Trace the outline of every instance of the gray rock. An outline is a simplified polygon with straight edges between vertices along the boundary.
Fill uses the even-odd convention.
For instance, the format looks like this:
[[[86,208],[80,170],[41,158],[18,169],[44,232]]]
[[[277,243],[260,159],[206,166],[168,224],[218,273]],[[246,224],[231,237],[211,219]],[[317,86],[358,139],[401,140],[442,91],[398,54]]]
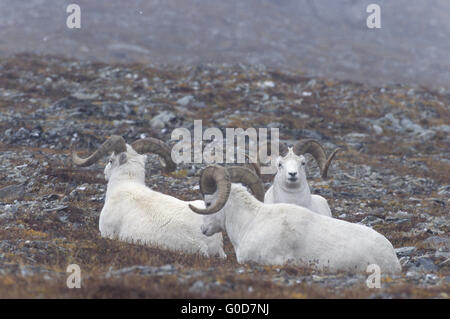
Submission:
[[[107,275],[110,276],[112,275],[115,276],[130,274],[134,273],[143,274],[151,274],[155,272],[155,267],[137,265],[135,266],[127,267],[123,268],[113,271],[110,270]]]
[[[59,214],[58,219],[60,222],[65,224],[66,223],[69,221],[68,216],[64,215],[60,215]]]
[[[416,250],[416,247],[412,246],[406,246],[408,247],[403,247],[395,249],[397,256],[401,257],[405,256],[409,256],[413,254]]]
[[[170,264],[169,264],[159,267],[137,265],[123,268],[113,271],[110,269],[106,276],[108,277],[113,276],[117,276],[130,274],[151,275],[160,275],[173,274],[176,270],[175,266]]]
[[[177,100],[176,103],[182,106],[186,106],[195,98],[191,95],[186,95],[188,96],[185,96]]]
[[[420,275],[416,270],[412,269],[414,270],[410,270],[406,272],[406,277],[411,278],[417,279],[420,278]]]
[[[152,118],[154,119],[150,120],[150,123],[149,123],[152,128],[155,129],[160,130],[158,129],[163,129],[165,126],[164,122],[161,119],[157,118]]]
[[[16,135],[14,135],[16,139],[24,139],[30,136],[30,132],[26,129],[23,127],[22,127],[14,134]]]
[[[55,201],[59,199],[59,196],[56,194],[48,194],[50,195],[43,196],[42,200],[43,199],[45,201]]]
[[[383,132],[382,126],[381,128],[379,125],[375,124],[371,126],[373,127],[372,128],[374,132],[378,135],[382,134]]]
[[[440,187],[438,191],[438,194],[441,195],[450,195],[450,185],[445,185],[441,187]]]
[[[18,206],[13,204],[9,205],[9,204],[4,206],[5,212],[16,213],[18,210]]]
[[[162,111],[156,116],[150,120],[150,126],[155,129],[161,129],[171,124],[175,123],[177,119],[176,115],[172,112],[168,111]]]
[[[189,289],[190,292],[199,293],[204,291],[205,289],[205,283],[201,280],[196,280]]]
[[[391,113],[387,113],[384,117],[379,119],[374,122],[379,123],[385,123],[390,129],[399,133],[406,134],[420,138],[421,140],[425,140],[433,138],[437,134],[432,130],[424,128],[420,125],[414,122],[410,119],[405,117],[399,119]]]
[[[433,274],[426,274],[425,277],[424,281],[429,284],[435,284],[439,281],[439,277],[437,275]]]
[[[447,259],[439,264],[439,267],[443,267],[446,266],[446,267],[450,266],[450,258],[447,258]]]
[[[437,249],[441,247],[448,250],[450,249],[450,239],[449,237],[435,236],[431,236],[424,240],[424,243],[428,244],[431,247],[435,249]]]
[[[402,224],[406,223],[410,221],[410,219],[406,218],[402,219],[399,219],[394,221],[395,224]]]
[[[399,261],[402,267],[407,267],[409,265],[410,257],[408,256],[404,256],[406,257],[399,257]]]
[[[450,251],[441,251],[439,250],[435,252],[434,257],[436,258],[440,258],[442,257],[447,259],[450,258]],[[440,249],[442,249],[441,247]]]
[[[367,134],[355,132],[351,132],[353,133],[349,133],[344,136],[344,140],[347,142],[360,142],[365,140],[368,136]]]
[[[450,134],[450,125],[441,125],[437,126],[431,128],[437,131],[440,131],[444,132],[448,134]]]
[[[14,218],[14,216],[12,212],[0,212],[0,220],[9,220]]]
[[[59,205],[57,206],[45,209],[44,210],[44,211],[48,212],[55,211],[59,211],[64,210],[69,207],[65,205]]]
[[[197,171],[197,169],[195,165],[192,165],[189,169],[187,173],[187,176],[192,177],[190,176],[195,176],[195,175]]]
[[[176,269],[174,265],[170,264],[165,264],[167,265],[164,265],[160,267],[159,267],[158,271],[160,272],[169,273],[173,273]]]
[[[20,199],[24,196],[25,188],[24,184],[19,184],[17,185],[11,185],[4,187],[0,189],[0,199],[5,200],[11,200]]]
[[[194,103],[192,103],[193,106],[199,108],[206,108],[207,106],[207,104],[205,102],[201,101],[194,101]]]
[[[375,216],[368,216],[359,222],[365,225],[371,226],[385,222],[382,220],[384,219],[379,218]]]
[[[438,267],[434,264],[433,260],[427,257],[421,256],[423,257],[418,257],[410,268],[410,270],[421,271],[428,272],[433,271],[437,271],[438,269]]]
[[[310,138],[315,139],[321,141],[322,141],[328,138],[318,131],[311,130],[307,129],[295,129],[291,131],[295,138]]]
[[[72,93],[71,96],[77,99],[82,100],[93,100],[98,98],[100,96],[96,93],[92,93],[74,92],[76,93]]]
[[[237,272],[235,273],[241,274],[246,272],[245,268],[241,267],[237,268],[235,271]]]

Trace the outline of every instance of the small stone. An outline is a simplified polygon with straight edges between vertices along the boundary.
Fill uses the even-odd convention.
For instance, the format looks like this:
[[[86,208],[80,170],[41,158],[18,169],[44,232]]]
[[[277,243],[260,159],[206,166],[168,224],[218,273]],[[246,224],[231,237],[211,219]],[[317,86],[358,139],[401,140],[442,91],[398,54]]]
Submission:
[[[186,95],[188,96],[185,96],[181,98],[176,101],[177,104],[182,106],[186,106],[195,98],[191,95]]]
[[[44,209],[44,211],[49,212],[54,211],[58,211],[63,210],[69,207],[65,205],[60,205],[55,207]]]
[[[165,111],[161,111],[157,116],[153,117],[150,121],[150,126],[155,129],[162,129],[167,126],[176,122],[177,117],[176,116],[173,112]]]
[[[43,197],[44,202],[45,201],[54,201],[60,198],[59,197],[57,194],[50,194]]]
[[[163,121],[157,118],[153,118],[150,122],[150,126],[154,129],[163,129],[165,125]]]
[[[187,176],[192,177],[190,176],[195,176],[196,172],[197,171],[195,166],[191,166],[187,173]]]
[[[169,272],[171,273],[175,271],[175,267],[171,264],[166,264],[168,265],[164,265],[159,268],[161,270],[159,271],[165,272]]]
[[[439,277],[437,275],[433,274],[426,274],[425,279],[426,282],[431,283],[436,283],[439,279]]]
[[[0,189],[0,199],[5,200],[11,200],[20,199],[23,197],[25,190],[24,184],[20,184],[18,185],[12,185],[4,187]]]
[[[416,247],[412,246],[406,246],[408,247],[403,247],[395,249],[397,256],[401,257],[405,256],[409,256],[416,251]]]
[[[379,135],[383,133],[383,129],[379,126],[380,125],[374,124],[372,127],[374,131],[377,135]]]
[[[367,216],[363,220],[362,219],[360,223],[366,225],[371,226],[385,222],[382,219],[375,216]]]
[[[399,260],[400,263],[402,267],[403,267],[407,266],[410,260],[410,257],[406,256],[402,257],[400,257]]]
[[[419,277],[419,274],[415,271],[411,270],[413,271],[407,271],[406,273],[406,277],[415,278]]]
[[[450,247],[450,238],[448,237],[434,236],[432,236],[423,241],[427,244],[432,248],[435,249],[442,247],[446,249],[449,249]]]
[[[447,258],[447,259],[439,264],[439,267],[450,266],[450,258]]]
[[[203,281],[199,280],[196,280],[189,289],[190,292],[194,292],[198,293],[204,291],[205,285]]]
[[[16,213],[18,210],[18,209],[17,205],[8,205],[10,204],[6,205],[5,204],[4,208],[6,212]]]
[[[241,274],[245,272],[245,269],[241,267],[240,267],[236,269],[236,273],[237,273]]]
[[[98,94],[94,93],[88,94],[90,93],[76,92],[71,95],[71,96],[77,99],[82,100],[93,100],[98,98],[99,96]]]
[[[419,271],[425,271],[427,272],[432,271],[436,271],[439,269],[438,268],[430,258],[422,256],[416,259],[413,266],[410,268],[414,268],[418,270]]]
[[[316,282],[320,282],[320,281],[324,280],[324,277],[323,277],[316,275],[312,275],[312,280]]]
[[[275,83],[272,81],[267,80],[267,81],[260,82],[259,81],[257,85],[262,88],[271,88],[275,87]]]

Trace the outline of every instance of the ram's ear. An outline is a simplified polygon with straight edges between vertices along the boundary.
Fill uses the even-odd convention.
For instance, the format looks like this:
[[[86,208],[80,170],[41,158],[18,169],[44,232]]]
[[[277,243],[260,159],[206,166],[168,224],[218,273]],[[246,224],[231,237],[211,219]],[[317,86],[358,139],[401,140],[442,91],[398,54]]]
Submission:
[[[120,154],[119,157],[119,165],[122,165],[126,163],[127,161],[127,153],[124,152]]]

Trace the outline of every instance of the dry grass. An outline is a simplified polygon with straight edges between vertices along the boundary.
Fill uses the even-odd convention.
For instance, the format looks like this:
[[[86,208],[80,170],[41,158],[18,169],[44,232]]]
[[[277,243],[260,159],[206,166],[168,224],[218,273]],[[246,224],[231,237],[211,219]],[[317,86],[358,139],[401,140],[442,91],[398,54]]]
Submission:
[[[300,74],[287,74],[276,71],[267,72],[263,77],[255,71],[228,70],[199,79],[199,90],[193,90],[187,79],[201,70],[157,69],[140,65],[121,66],[92,63],[73,70],[63,67],[60,58],[21,55],[0,61],[3,67],[0,88],[23,92],[23,98],[12,101],[0,100],[1,112],[13,111],[29,115],[37,108],[42,108],[70,95],[66,90],[48,85],[37,88],[31,80],[24,85],[17,74],[24,72],[45,78],[50,74],[91,88],[100,96],[94,105],[129,98],[133,93],[145,97],[154,107],[149,114],[156,115],[161,104],[165,109],[175,109],[177,99],[184,94],[195,94],[195,100],[205,103],[209,108],[190,107],[182,114],[187,122],[202,118],[204,127],[214,123],[212,114],[227,114],[237,110],[254,114],[264,93],[281,101],[279,109],[250,116],[231,115],[229,127],[263,127],[272,122],[280,122],[288,129],[280,135],[282,139],[294,139],[289,130],[309,129],[319,132],[341,147],[346,147],[337,136],[355,132],[367,133],[366,152],[359,152],[350,148],[338,154],[337,161],[351,166],[366,165],[374,169],[390,169],[400,178],[410,176],[429,178],[442,185],[448,184],[450,177],[450,167],[445,161],[437,160],[436,156],[449,149],[445,134],[439,133],[428,143],[410,139],[394,145],[397,135],[387,129],[382,136],[386,141],[371,134],[363,120],[383,117],[388,112],[402,112],[422,125],[434,125],[449,124],[450,112],[445,102],[449,98],[424,90],[421,94],[426,97],[420,100],[388,87],[383,94],[379,89],[351,82],[316,79],[316,84],[306,87],[311,79]],[[80,199],[71,199],[63,210],[42,212],[39,207],[27,212],[17,210],[13,227],[0,218],[0,241],[11,244],[12,249],[1,258],[2,266],[36,266],[59,273],[48,278],[42,274],[28,276],[0,274],[0,298],[34,298],[38,297],[61,298],[267,298],[364,298],[378,294],[386,294],[398,298],[448,298],[450,287],[445,283],[435,287],[421,286],[408,280],[405,271],[400,279],[384,278],[382,290],[367,289],[364,280],[348,287],[334,287],[316,282],[295,283],[295,279],[316,274],[313,270],[294,267],[260,267],[238,264],[230,242],[225,235],[225,248],[228,258],[224,260],[174,252],[101,238],[98,229],[98,219],[103,203],[85,200],[88,196],[97,195],[87,190]],[[73,168],[69,163],[54,159],[56,153],[69,155],[69,151],[0,143],[0,151],[29,152],[41,163],[46,161],[50,164],[44,168],[38,163],[33,168],[46,177],[47,188],[37,182],[23,198],[31,202],[37,196],[55,195],[60,199],[80,184],[105,184],[101,170]],[[425,233],[413,234],[409,231],[425,220],[420,215],[423,211],[432,216],[448,216],[448,207],[438,202],[430,201],[425,197],[437,196],[435,191],[427,195],[417,194],[422,208],[409,210],[413,217],[403,223],[382,223],[373,227],[383,234],[397,247],[414,245],[422,252],[433,252],[424,240],[432,234]],[[158,94],[150,81],[148,86],[123,77],[100,79],[97,72],[104,68],[123,68],[122,72],[139,74],[140,78],[168,80],[175,82],[169,88],[173,96]],[[389,202],[377,198],[368,202],[365,209],[384,212],[373,215],[385,219],[385,212],[402,210],[411,195],[388,189]],[[129,275],[105,277],[109,271],[137,265],[161,266],[171,264],[176,267],[176,274],[162,275]],[[111,127],[113,121],[92,116],[82,120],[91,125],[78,134],[83,141],[101,143],[106,136],[98,136],[98,128]],[[67,289],[66,284],[66,266],[73,263],[80,264],[82,271],[82,289]],[[156,190],[187,200],[199,196],[191,191],[178,191],[166,184],[156,186]],[[439,116],[420,121],[420,111],[432,111]],[[191,290],[192,285],[200,279],[208,288],[203,291]],[[260,89],[257,82],[274,80],[276,87]],[[183,169],[170,176],[175,179],[185,179],[188,171]],[[33,129],[31,122],[23,119],[13,125]],[[127,123],[117,127],[114,134],[128,133]],[[438,273],[440,279],[450,275],[449,268],[442,267]],[[350,213],[347,218],[352,222],[360,222],[363,217]],[[308,120],[292,116],[292,111],[308,114]],[[250,95],[235,91],[239,87],[250,88]],[[332,192],[350,192],[344,187],[333,187]],[[147,124],[136,128],[142,132],[149,133]],[[10,124],[0,123],[0,132],[8,129]],[[60,114],[49,114],[47,119],[58,120]],[[332,205],[343,201],[342,197],[329,200]],[[33,97],[40,102],[31,107],[28,102]],[[421,162],[427,170],[408,164]],[[303,91],[312,91],[312,96],[302,96]],[[26,163],[18,157],[15,166]],[[119,94],[120,98],[107,95],[112,92]],[[61,215],[67,216],[68,222],[61,221]],[[0,178],[7,180],[7,173],[2,173]],[[0,181],[2,187],[13,183]],[[241,274],[235,271],[241,268],[245,269]],[[412,146],[420,153],[415,155]],[[287,277],[293,282],[285,283]]]

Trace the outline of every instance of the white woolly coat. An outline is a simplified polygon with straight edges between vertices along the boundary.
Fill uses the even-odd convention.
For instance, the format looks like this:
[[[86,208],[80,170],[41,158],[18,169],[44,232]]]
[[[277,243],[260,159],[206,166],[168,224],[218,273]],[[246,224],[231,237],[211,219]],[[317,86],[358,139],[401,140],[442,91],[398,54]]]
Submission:
[[[219,223],[226,231],[234,247],[239,263],[255,262],[260,264],[275,265],[292,264],[300,266],[310,266],[318,270],[334,272],[340,271],[365,272],[369,264],[377,264],[381,269],[381,274],[399,272],[401,268],[392,244],[381,234],[368,227],[320,215],[302,207],[290,204],[264,204],[255,199],[241,184],[232,184],[230,196],[226,204],[222,210],[206,219],[202,229],[207,229],[213,223]]]
[[[282,187],[276,176],[275,175],[274,182],[266,192],[264,198],[264,203],[272,204],[277,203],[287,203],[296,205],[301,206],[307,208],[315,213],[326,216],[333,217],[327,201],[324,197],[315,194],[311,194],[310,190],[308,185],[304,185],[301,189],[296,189],[292,191],[284,189]]]
[[[205,256],[215,256],[226,257],[223,248],[223,242],[221,233],[210,237],[203,235],[200,229],[204,218],[192,212],[188,206],[189,202],[195,205],[204,205],[204,202],[200,200],[188,202],[176,198],[153,190],[145,186],[145,156],[134,154],[136,152],[128,150],[129,159],[127,163],[111,170],[108,182],[105,203],[100,215],[99,228],[102,236],[113,239],[118,239],[123,241],[143,244],[175,251],[182,251],[188,253],[199,253]]]

